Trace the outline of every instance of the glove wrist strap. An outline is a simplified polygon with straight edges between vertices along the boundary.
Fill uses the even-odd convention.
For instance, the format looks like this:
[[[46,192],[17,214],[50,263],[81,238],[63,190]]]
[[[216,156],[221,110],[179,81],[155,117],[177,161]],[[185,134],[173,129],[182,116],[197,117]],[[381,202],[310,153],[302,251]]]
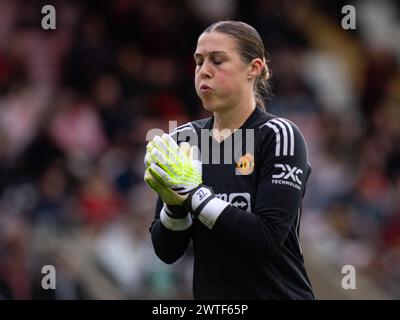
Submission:
[[[230,205],[228,202],[222,200],[215,197],[214,193],[211,187],[201,185],[190,193],[188,199],[185,204],[189,207],[188,209],[193,215],[193,216],[199,220],[210,229],[212,229],[216,221],[225,208]]]
[[[182,231],[188,229],[192,224],[192,218],[189,214],[182,218],[171,218],[167,213],[165,204],[160,213],[160,218],[162,225],[163,225],[168,229],[172,231]]]
[[[200,186],[193,190],[189,195],[188,199],[186,203],[189,207],[189,211],[197,218],[201,211],[209,201],[211,201],[215,196],[213,191],[211,187],[203,186],[205,185],[200,185]]]
[[[167,215],[172,218],[178,219],[183,218],[188,214],[188,210],[185,207],[181,206],[164,204],[164,208]]]

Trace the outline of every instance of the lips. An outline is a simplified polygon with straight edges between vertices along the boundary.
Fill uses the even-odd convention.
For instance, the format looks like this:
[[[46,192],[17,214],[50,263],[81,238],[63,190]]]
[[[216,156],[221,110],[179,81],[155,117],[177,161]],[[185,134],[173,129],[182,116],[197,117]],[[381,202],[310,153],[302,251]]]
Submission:
[[[200,90],[203,91],[207,91],[212,90],[212,88],[205,84],[203,84],[200,86]]]

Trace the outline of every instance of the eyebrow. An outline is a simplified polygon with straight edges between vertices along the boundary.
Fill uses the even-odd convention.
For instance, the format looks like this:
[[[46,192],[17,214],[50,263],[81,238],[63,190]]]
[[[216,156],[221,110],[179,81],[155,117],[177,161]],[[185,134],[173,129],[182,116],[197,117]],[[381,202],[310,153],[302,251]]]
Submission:
[[[210,54],[209,55],[223,54],[227,54],[227,52],[225,51],[212,51],[208,53]],[[194,58],[201,57],[203,57],[203,55],[199,53],[194,53]]]

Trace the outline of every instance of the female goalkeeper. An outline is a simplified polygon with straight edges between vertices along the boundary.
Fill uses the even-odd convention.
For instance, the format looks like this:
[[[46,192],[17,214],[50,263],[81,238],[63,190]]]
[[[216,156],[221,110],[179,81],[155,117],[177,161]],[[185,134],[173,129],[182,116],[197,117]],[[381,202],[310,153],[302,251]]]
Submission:
[[[195,78],[195,87],[205,109],[213,113],[212,117],[191,122],[177,128],[169,135],[157,136],[147,145],[145,181],[159,195],[154,222],[150,229],[155,252],[160,259],[170,265],[182,256],[192,239],[194,255],[193,295],[195,299],[314,299],[311,284],[306,272],[299,237],[302,201],[310,172],[306,144],[300,130],[291,122],[266,112],[260,94],[269,77],[263,43],[257,31],[249,25],[239,21],[221,21],[210,26],[199,36],[194,57],[196,63]]]

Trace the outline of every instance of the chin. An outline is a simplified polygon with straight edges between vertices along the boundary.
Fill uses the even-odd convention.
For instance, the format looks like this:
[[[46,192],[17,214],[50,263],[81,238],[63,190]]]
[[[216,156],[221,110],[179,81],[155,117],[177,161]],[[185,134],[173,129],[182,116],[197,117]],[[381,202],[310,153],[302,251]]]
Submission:
[[[204,109],[210,112],[221,112],[227,108],[225,107],[220,105],[208,103],[209,104],[203,103],[203,105]]]
[[[221,110],[221,108],[220,104],[216,103],[216,101],[211,99],[202,99],[202,104],[205,110],[209,111],[210,112],[215,112]]]

